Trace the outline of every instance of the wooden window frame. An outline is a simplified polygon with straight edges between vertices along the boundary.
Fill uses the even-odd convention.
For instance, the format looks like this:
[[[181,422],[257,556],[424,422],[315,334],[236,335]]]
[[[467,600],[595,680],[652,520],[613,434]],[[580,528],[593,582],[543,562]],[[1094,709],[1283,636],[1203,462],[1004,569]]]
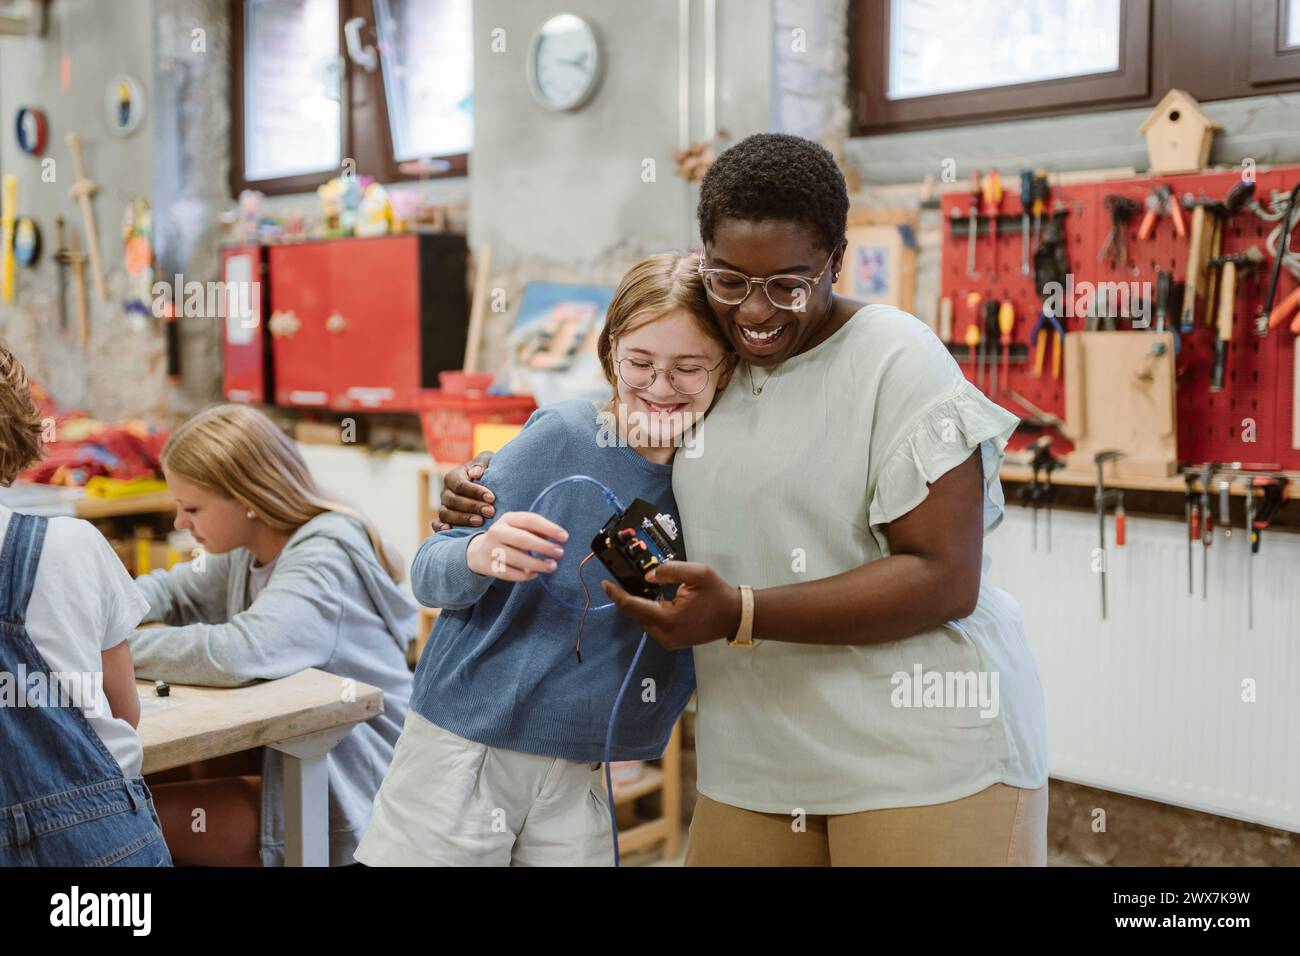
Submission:
[[[1300,47],[1287,48],[1280,45],[1285,23],[1286,0],[1252,0],[1251,13],[1249,80],[1254,85],[1300,80]]]
[[[852,135],[858,136],[1155,105],[1170,88],[1183,89],[1202,102],[1300,90],[1300,48],[1279,47],[1285,0],[1121,0],[1121,53],[1118,71],[892,101],[885,98],[888,69],[888,0],[850,0],[849,28]]]
[[[339,0],[339,48],[344,66],[340,104],[341,110],[340,152],[343,159],[353,159],[357,175],[368,175],[383,183],[462,177],[467,176],[469,155],[463,152],[435,157],[451,164],[447,170],[433,174],[405,173],[395,159],[381,62],[372,73],[353,64],[347,52],[343,26],[350,17],[362,16],[373,30],[375,23],[373,0]],[[236,196],[246,189],[259,191],[267,195],[283,195],[311,191],[343,173],[342,165],[334,169],[273,178],[249,180],[245,175],[244,57],[246,0],[232,2],[231,81],[232,150],[230,180],[231,193]]]

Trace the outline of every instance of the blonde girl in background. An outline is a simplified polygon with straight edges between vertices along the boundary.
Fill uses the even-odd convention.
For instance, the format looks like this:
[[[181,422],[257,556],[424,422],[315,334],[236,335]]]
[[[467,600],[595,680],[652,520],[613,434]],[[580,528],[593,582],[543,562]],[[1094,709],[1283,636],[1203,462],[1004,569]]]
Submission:
[[[194,561],[142,576],[135,583],[150,606],[144,620],[165,626],[139,628],[130,640],[139,676],[187,684],[229,687],[288,676],[311,667],[378,687],[384,692],[384,713],[354,728],[328,755],[330,865],[349,865],[402,727],[413,683],[404,652],[416,629],[417,606],[400,584],[404,576],[400,560],[362,513],[323,495],[294,443],[267,417],[249,406],[226,404],[205,409],[178,427],[162,451],[162,468],[177,505],[176,527],[190,532],[202,549]],[[177,863],[221,865],[282,865],[284,849],[282,756],[269,748],[192,768],[191,779],[155,783],[155,794],[164,831]],[[206,809],[206,832],[193,832],[193,808]]]

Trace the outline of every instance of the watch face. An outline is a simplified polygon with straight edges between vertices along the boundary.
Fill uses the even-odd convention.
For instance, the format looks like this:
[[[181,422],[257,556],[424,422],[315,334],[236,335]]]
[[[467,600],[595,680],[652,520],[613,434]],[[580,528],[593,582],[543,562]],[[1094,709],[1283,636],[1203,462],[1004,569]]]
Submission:
[[[599,79],[600,53],[594,30],[582,19],[570,13],[553,17],[545,22],[534,38],[529,60],[529,78],[534,95],[543,106],[556,110],[573,109],[581,105],[590,97]]]

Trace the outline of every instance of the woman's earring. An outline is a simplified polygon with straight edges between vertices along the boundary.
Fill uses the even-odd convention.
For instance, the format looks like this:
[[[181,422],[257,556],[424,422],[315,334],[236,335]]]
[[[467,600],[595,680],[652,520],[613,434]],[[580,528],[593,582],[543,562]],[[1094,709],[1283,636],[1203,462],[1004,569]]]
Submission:
[[[254,519],[255,515],[253,511],[250,510],[246,512],[246,517],[250,519]]]

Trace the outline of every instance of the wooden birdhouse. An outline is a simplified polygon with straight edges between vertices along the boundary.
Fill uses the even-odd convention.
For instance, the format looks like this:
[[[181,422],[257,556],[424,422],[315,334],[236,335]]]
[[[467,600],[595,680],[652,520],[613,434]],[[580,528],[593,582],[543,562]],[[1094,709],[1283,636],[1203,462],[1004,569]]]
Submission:
[[[1196,171],[1207,167],[1214,132],[1217,128],[1201,110],[1196,100],[1184,91],[1171,89],[1139,128],[1146,140],[1149,159],[1149,173],[1168,173]]]

